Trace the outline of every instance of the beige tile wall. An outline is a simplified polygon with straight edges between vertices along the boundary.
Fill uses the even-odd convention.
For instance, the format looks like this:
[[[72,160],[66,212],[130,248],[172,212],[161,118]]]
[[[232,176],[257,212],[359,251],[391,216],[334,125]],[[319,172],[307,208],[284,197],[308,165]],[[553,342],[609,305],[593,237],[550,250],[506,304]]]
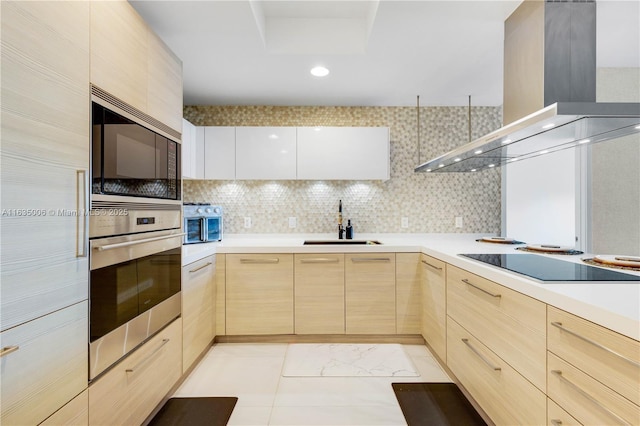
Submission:
[[[419,161],[417,145],[417,116],[415,107],[286,107],[264,106],[185,106],[184,117],[197,126],[390,126],[391,148],[391,179],[387,181],[225,181],[200,180],[184,182],[184,202],[209,202],[223,206],[225,210],[225,233],[322,233],[335,231],[338,200],[343,199],[344,218],[352,220],[355,233],[416,233],[469,232],[500,233],[501,191],[500,169],[471,173],[448,173],[436,174],[414,173],[414,167],[421,162],[444,153],[468,140],[468,109],[464,107],[421,107],[420,139],[421,155]],[[488,133],[501,126],[501,109],[497,107],[472,107],[471,116],[472,139]],[[243,228],[243,217],[252,217],[252,229]],[[294,230],[288,227],[288,217],[297,217],[297,226]],[[455,216],[463,217],[463,228],[454,228]],[[401,228],[401,217],[408,217],[409,228]]]

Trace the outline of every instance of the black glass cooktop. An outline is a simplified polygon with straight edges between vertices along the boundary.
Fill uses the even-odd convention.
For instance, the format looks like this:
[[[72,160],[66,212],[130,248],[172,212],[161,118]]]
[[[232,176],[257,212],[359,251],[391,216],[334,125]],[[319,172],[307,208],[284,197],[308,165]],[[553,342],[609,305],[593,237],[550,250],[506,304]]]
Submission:
[[[633,275],[587,265],[560,260],[534,254],[460,254],[463,256],[518,273],[543,281],[566,281],[573,282],[596,281],[617,281],[627,282],[640,281],[640,277]]]

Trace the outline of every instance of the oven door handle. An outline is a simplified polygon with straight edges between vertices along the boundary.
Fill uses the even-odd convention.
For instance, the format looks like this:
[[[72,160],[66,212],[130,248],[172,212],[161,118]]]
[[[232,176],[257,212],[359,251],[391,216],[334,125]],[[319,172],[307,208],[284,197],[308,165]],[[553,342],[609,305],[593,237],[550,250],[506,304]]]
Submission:
[[[143,239],[141,240],[129,241],[118,243],[103,245],[99,246],[95,246],[94,249],[101,251],[130,246],[140,244],[162,240],[171,238],[176,237],[181,237],[187,234],[185,233],[177,233],[179,234],[174,234],[163,236]]]

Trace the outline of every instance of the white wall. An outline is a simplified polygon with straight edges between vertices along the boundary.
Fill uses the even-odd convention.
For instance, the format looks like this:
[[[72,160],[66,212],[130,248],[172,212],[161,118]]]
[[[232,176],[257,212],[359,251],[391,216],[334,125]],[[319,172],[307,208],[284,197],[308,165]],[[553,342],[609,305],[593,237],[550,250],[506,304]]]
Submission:
[[[506,177],[503,182],[506,197],[505,216],[505,235],[531,244],[551,244],[574,247],[576,234],[576,152],[573,148],[502,166]]]

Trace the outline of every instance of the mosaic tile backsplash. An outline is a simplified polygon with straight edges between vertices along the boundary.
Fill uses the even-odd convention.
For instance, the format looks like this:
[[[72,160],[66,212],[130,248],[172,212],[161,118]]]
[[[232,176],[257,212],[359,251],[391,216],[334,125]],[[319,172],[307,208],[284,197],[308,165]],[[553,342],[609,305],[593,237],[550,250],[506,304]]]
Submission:
[[[420,151],[417,139],[417,112],[415,107],[288,107],[266,106],[185,106],[184,117],[196,126],[382,126],[390,128],[391,150],[391,178],[387,181],[240,181],[184,180],[184,202],[208,202],[223,206],[225,213],[225,233],[320,233],[337,232],[337,217],[338,201],[342,199],[344,223],[351,218],[356,239],[359,233],[499,233],[501,221],[501,180],[499,168],[472,173],[443,173],[439,174],[413,173],[416,165],[469,141],[468,109],[464,107],[420,107]],[[501,126],[501,107],[471,107],[472,140]],[[463,217],[463,228],[455,228],[455,217]],[[251,217],[252,228],[244,228],[244,217]],[[288,217],[296,217],[296,228],[289,228]],[[402,218],[408,218],[408,227],[402,228]]]

